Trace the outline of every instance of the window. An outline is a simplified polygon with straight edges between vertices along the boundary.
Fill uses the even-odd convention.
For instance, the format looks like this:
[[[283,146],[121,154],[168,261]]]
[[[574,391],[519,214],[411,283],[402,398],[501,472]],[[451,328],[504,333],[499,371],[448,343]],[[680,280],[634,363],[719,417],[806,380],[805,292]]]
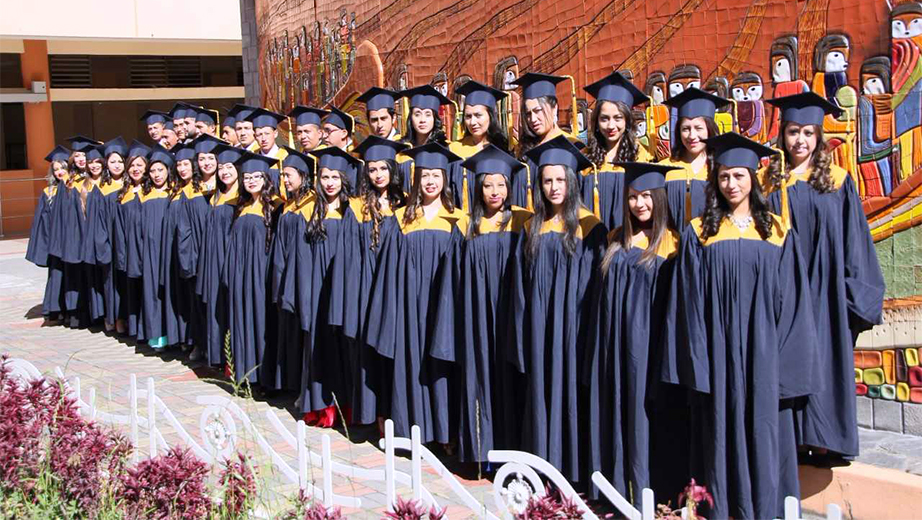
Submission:
[[[52,88],[164,88],[187,87],[243,86],[243,75],[242,60],[240,56],[122,56],[50,55],[49,59]]]
[[[0,170],[19,170],[28,169],[28,163],[26,151],[24,105],[20,103],[2,103],[0,107]]]
[[[22,82],[21,61],[19,53],[0,53],[0,88],[23,88]]]

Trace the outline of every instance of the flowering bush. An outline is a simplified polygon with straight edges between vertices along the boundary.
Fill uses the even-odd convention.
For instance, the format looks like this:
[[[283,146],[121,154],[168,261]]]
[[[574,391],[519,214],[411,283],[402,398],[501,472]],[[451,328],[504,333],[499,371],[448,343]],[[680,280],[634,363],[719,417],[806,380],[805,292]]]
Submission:
[[[342,520],[344,517],[341,512],[340,508],[334,508],[328,509],[321,504],[313,500],[313,498],[305,494],[304,490],[300,490],[297,500],[295,502],[295,508],[286,512],[281,518],[284,520]]]
[[[245,455],[238,453],[238,461],[226,461],[220,479],[220,483],[224,490],[223,505],[227,514],[234,516],[242,515],[252,510],[257,494],[256,476],[251,463]]]
[[[212,505],[206,483],[209,471],[208,465],[197,459],[187,448],[173,447],[165,454],[141,462],[133,468],[128,469],[122,476],[120,493],[126,503],[126,510],[131,518],[171,519],[196,519],[205,517],[210,513]]]
[[[516,519],[527,520],[572,519],[574,520],[583,518],[583,513],[573,500],[563,495],[555,488],[548,484],[544,495],[540,496],[533,494],[529,499],[524,512],[516,515]]]
[[[414,500],[404,500],[398,496],[395,503],[393,512],[386,512],[384,518],[394,520],[439,520],[444,519],[445,511],[433,506],[427,511],[421,502]]]

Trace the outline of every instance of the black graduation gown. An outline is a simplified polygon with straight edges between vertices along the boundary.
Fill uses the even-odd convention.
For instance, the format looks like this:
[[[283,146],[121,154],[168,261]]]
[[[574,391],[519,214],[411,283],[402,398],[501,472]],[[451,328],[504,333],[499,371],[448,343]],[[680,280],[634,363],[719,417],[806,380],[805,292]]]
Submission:
[[[682,169],[669,172],[666,177],[666,187],[670,218],[670,225],[675,229],[682,232],[689,221],[702,215],[706,206],[707,167],[703,168],[698,172],[692,171],[691,164],[680,161],[673,161],[668,159],[659,164],[674,166]],[[685,207],[688,199],[691,203],[690,210]]]
[[[206,306],[199,291],[198,271],[201,254],[205,247],[208,220],[211,213],[210,199],[214,192],[201,192],[193,189],[186,194],[187,201],[183,206],[184,211],[181,213],[178,228],[183,230],[181,235],[188,238],[177,243],[179,248],[177,257],[179,275],[183,282],[189,285],[191,296],[190,310],[192,318],[187,325],[187,335],[191,343],[202,348],[206,346],[207,330]]]
[[[680,384],[692,390],[692,474],[713,494],[714,506],[706,516],[717,518],[775,518],[782,515],[785,496],[799,497],[797,454],[792,406],[795,399],[818,391],[816,337],[808,283],[795,232],[786,230],[780,219],[775,216],[771,238],[762,240],[752,223],[744,233],[725,218],[717,235],[702,243],[700,218],[692,221],[683,234],[669,304],[662,370],[662,381]]]
[[[69,316],[78,316],[85,326],[89,305],[86,301],[87,292],[84,287],[85,279],[83,262],[83,212],[81,204],[79,189],[83,181],[83,176],[77,176],[69,187],[60,188],[55,201],[60,203],[60,213],[56,213],[55,233],[60,237],[56,240],[60,245],[60,257],[63,263],[64,275],[63,281],[65,310]]]
[[[106,276],[104,284],[105,322],[114,325],[119,318],[121,302],[124,295],[124,287],[117,281],[117,248],[116,244],[117,224],[117,214],[119,207],[119,201],[118,197],[124,182],[120,179],[112,182],[103,188],[105,204],[105,219],[107,224],[110,255],[110,261],[106,268]]]
[[[111,261],[111,249],[106,195],[112,192],[114,185],[107,186],[108,191],[104,193],[101,185],[92,186],[86,178],[84,181],[74,184],[74,192],[73,203],[75,207],[77,223],[79,230],[80,242],[76,253],[80,263],[80,282],[77,299],[77,311],[82,319],[90,319],[84,326],[105,317],[105,286]],[[82,192],[86,188],[85,204],[82,200]]]
[[[885,285],[860,198],[850,175],[843,169],[833,165],[832,173],[838,189],[826,194],[819,193],[806,182],[810,172],[800,180],[792,179],[787,190],[791,226],[796,231],[809,279],[817,330],[823,333],[818,335],[821,372],[825,387],[809,397],[802,414],[798,414],[798,444],[825,448],[849,457],[857,457],[859,445],[854,379],[854,347],[858,334],[881,322]],[[776,212],[780,212],[781,194],[778,190],[768,197]]]
[[[306,221],[301,212],[307,200],[297,201],[291,200],[284,205],[274,234],[270,260],[271,301],[277,314],[276,340],[273,345],[269,345],[264,363],[266,368],[263,384],[269,388],[296,391],[301,389],[301,379],[303,336],[297,305],[296,253],[299,241],[303,239]]]
[[[401,176],[403,191],[408,194],[411,191],[413,178],[413,167],[414,163],[411,159],[407,158],[401,161],[401,158],[406,157],[402,155],[398,155],[398,170]]]
[[[416,219],[409,225],[402,224],[406,208],[400,208],[395,213],[397,224],[382,240],[378,271],[373,282],[366,329],[366,341],[382,356],[393,362],[383,370],[392,371],[389,417],[395,422],[395,435],[409,436],[412,424],[420,426],[422,443],[432,442],[447,443],[455,435],[450,423],[456,415],[448,390],[453,387],[454,366],[431,355],[433,349],[452,348],[452,345],[434,345],[431,336],[441,278],[452,261],[450,256],[463,238],[463,231],[467,226],[467,217],[459,211],[449,212],[443,208],[431,221],[427,221],[420,210]]]
[[[328,210],[323,222],[326,235],[325,240],[313,240],[303,233],[296,242],[295,261],[296,291],[300,325],[303,331],[303,346],[301,376],[301,411],[305,413],[322,410],[334,404],[334,397],[341,409],[349,406],[351,390],[348,344],[338,327],[330,324],[329,315],[336,302],[342,302],[342,285],[333,282],[333,260],[343,254],[343,213]],[[309,220],[314,210],[314,202],[310,201],[302,210],[305,221]],[[347,206],[345,213],[352,211]]]
[[[172,196],[166,210],[162,230],[162,245],[160,264],[160,284],[163,290],[165,334],[167,338],[167,345],[189,345],[193,344],[190,325],[194,315],[196,297],[194,284],[183,278],[182,265],[190,266],[191,261],[180,257],[191,254],[192,231],[188,221],[184,216],[189,210],[185,207],[192,202],[190,198],[195,192],[190,183]],[[200,192],[197,196],[201,198]]]
[[[458,246],[462,251],[454,256],[452,276],[443,276],[432,353],[433,357],[456,363],[459,370],[458,391],[460,398],[460,411],[458,423],[459,457],[461,461],[482,462],[487,460],[487,453],[494,449],[517,449],[519,445],[522,403],[521,392],[524,382],[507,358],[507,326],[511,318],[510,298],[512,258],[521,237],[520,232],[532,213],[514,206],[505,230],[500,230],[483,219],[480,225],[480,234],[470,237]]]
[[[258,383],[268,338],[267,313],[269,302],[267,291],[269,286],[268,271],[269,254],[267,244],[269,229],[266,224],[261,203],[257,201],[240,210],[234,221],[228,237],[226,258],[221,278],[222,284],[227,295],[227,321],[231,334],[231,344],[236,381],[241,382],[246,379],[251,383]]]
[[[42,307],[44,316],[50,317],[62,311],[62,293],[63,271],[60,259],[50,253],[52,249],[51,241],[55,239],[52,229],[54,218],[54,210],[55,194],[61,184],[44,188],[39,199],[33,219],[26,255],[27,260],[38,266],[47,268],[47,275]]]
[[[164,291],[161,286],[161,274],[162,248],[165,247],[162,241],[162,230],[170,199],[167,190],[152,188],[149,193],[140,195],[140,216],[137,229],[142,242],[141,255],[141,275],[143,302],[142,309],[145,337],[149,340],[157,340],[166,335]]]
[[[623,217],[624,183],[624,170],[606,163],[601,171],[594,173],[588,170],[582,178],[581,191],[584,205],[592,211],[608,229],[616,229],[621,226]],[[598,205],[594,202],[597,195]]]
[[[580,390],[586,330],[591,319],[587,306],[591,294],[588,290],[598,276],[598,265],[608,232],[596,217],[585,208],[580,208],[577,249],[569,256],[564,247],[562,226],[554,226],[549,222],[543,225],[537,253],[530,262],[525,257],[525,236],[521,238],[514,258],[510,355],[514,364],[527,380],[526,401],[522,426],[524,450],[545,459],[573,483],[582,481],[586,455],[583,437],[588,434],[585,421],[578,411],[583,407]]]
[[[601,471],[621,494],[639,505],[643,488],[651,488],[665,494],[665,489],[651,485],[651,469],[657,465],[668,466],[678,462],[658,457],[659,465],[652,464],[655,451],[651,449],[651,423],[658,423],[659,429],[674,430],[682,426],[658,420],[666,418],[655,409],[652,401],[659,378],[657,362],[660,342],[659,325],[665,318],[667,298],[679,236],[667,228],[652,264],[640,264],[641,257],[649,244],[645,238],[632,243],[631,250],[618,249],[599,283],[594,286],[590,309],[594,316],[587,346],[585,384],[589,387],[588,414],[590,460],[587,477],[594,471]],[[609,234],[609,244],[619,236],[617,230]]]
[[[126,321],[126,333],[140,341],[146,340],[143,322],[142,302],[143,298],[142,279],[142,264],[143,244],[139,230],[141,217],[140,192],[128,190],[120,200],[116,211],[114,240],[116,277],[116,285],[123,288],[123,296],[117,317]]]
[[[388,414],[390,407],[388,399],[390,383],[381,367],[385,361],[375,350],[367,345],[365,337],[365,328],[372,285],[376,275],[382,240],[397,224],[392,212],[385,209],[379,226],[377,246],[373,247],[373,223],[370,213],[366,215],[364,199],[354,198],[349,201],[351,210],[343,216],[343,253],[334,259],[332,282],[343,285],[341,290],[334,290],[332,294],[341,296],[341,302],[333,301],[330,308],[329,323],[340,328],[347,341],[350,354],[352,392],[350,399],[353,423],[368,424],[375,422],[376,418]]]
[[[227,291],[221,279],[227,257],[227,244],[231,226],[234,220],[238,198],[236,183],[227,193],[215,192],[212,197],[205,227],[203,246],[199,251],[196,281],[196,294],[200,296],[205,309],[203,318],[205,356],[211,366],[221,365],[226,361],[224,356],[225,336],[228,329]]]

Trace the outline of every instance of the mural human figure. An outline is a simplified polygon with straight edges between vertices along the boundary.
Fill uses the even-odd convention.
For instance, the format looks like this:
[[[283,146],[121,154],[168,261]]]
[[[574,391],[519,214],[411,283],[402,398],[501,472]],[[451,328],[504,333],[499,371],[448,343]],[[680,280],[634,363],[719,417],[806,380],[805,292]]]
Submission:
[[[772,90],[771,98],[783,97],[808,91],[809,87],[805,81],[798,79],[798,41],[796,36],[787,35],[774,39],[769,53]],[[765,141],[772,141],[777,138],[780,127],[780,110],[776,107],[770,106],[768,129],[765,137]]]
[[[686,64],[675,67],[670,73],[668,77],[668,93],[667,100],[677,96],[689,88],[700,88],[701,84],[701,75],[700,68],[695,65]],[[677,124],[677,110],[671,109],[669,113],[669,128],[674,128]],[[669,139],[674,139],[676,136],[670,136]],[[670,144],[670,151],[673,145]]]
[[[893,58],[891,80],[891,86],[893,97],[895,132],[895,142],[900,142],[900,155],[898,165],[898,172],[895,181],[902,181],[922,166],[922,155],[918,150],[914,150],[914,143],[922,142],[922,74],[922,60],[917,59],[922,52],[922,2],[909,2],[895,6],[891,13],[891,54]]]
[[[500,100],[497,106],[498,115],[505,126],[510,139],[510,147],[514,148],[516,143],[518,142],[521,98],[517,88],[513,83],[519,76],[519,71],[517,57],[509,56],[499,61],[494,68],[493,83],[493,88],[507,92],[506,99]]]
[[[647,119],[648,150],[658,160],[664,159],[670,155],[669,114],[669,108],[662,103],[666,100],[666,75],[661,71],[654,71],[648,75],[644,89],[645,94],[650,98],[650,106],[646,108]]]
[[[890,90],[890,58],[886,56],[879,56],[866,59],[861,65],[859,86],[862,92],[858,102],[859,119],[858,124],[858,162],[860,179],[859,192],[863,197],[887,196],[892,190],[894,181],[893,161],[891,155],[893,150],[894,124],[892,101]]]
[[[823,128],[825,136],[832,153],[834,163],[852,173],[857,172],[856,149],[855,145],[856,137],[857,94],[854,88],[847,84],[847,72],[850,49],[848,36],[842,34],[829,34],[820,39],[815,48],[813,58],[814,76],[812,90],[843,109],[843,113],[837,118],[831,115],[825,117]]]
[[[730,86],[731,97],[736,101],[738,132],[743,135],[758,142],[764,142],[765,122],[765,108],[762,101],[763,91],[762,79],[756,72],[740,72],[733,80]]]

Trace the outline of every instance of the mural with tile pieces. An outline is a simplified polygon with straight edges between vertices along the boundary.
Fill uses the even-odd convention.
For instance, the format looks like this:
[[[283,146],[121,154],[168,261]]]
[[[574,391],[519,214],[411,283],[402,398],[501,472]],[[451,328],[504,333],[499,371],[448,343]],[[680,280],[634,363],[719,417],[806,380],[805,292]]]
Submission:
[[[911,347],[880,351],[876,350],[859,350],[854,353],[855,361],[855,373],[856,395],[877,399],[892,400],[902,402],[922,403],[922,366],[919,359],[920,351],[918,347]]]

